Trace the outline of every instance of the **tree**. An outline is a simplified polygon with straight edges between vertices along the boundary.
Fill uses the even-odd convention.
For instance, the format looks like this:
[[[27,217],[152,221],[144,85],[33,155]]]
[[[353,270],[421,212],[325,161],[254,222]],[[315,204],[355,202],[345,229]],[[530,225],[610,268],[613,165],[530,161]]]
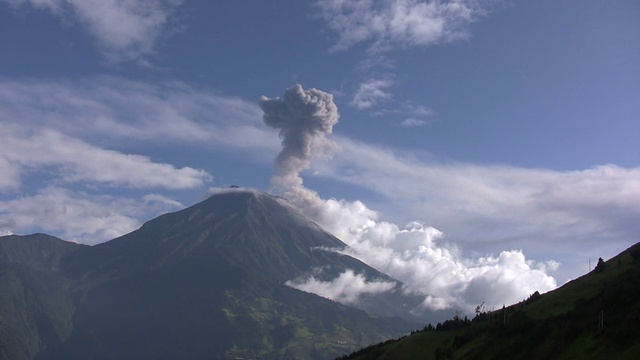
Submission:
[[[485,306],[484,307],[485,302],[483,301],[482,303],[477,306],[476,305],[475,312],[476,317],[478,317],[486,313],[487,312]]]
[[[598,260],[598,262],[595,268],[598,272],[600,272],[604,271],[606,265],[604,260],[600,257]]]

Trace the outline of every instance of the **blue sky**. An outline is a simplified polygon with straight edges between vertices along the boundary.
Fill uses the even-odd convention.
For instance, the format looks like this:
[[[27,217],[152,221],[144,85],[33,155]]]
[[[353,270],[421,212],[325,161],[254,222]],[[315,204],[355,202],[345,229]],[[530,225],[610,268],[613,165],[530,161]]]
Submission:
[[[471,291],[478,284],[504,281],[503,291],[515,300],[538,286],[547,290],[587,271],[588,260],[613,256],[640,239],[640,193],[640,4],[636,1],[352,1],[260,1],[112,0],[108,1],[0,0],[0,234],[42,232],[93,245],[130,231],[156,215],[188,206],[206,197],[213,190],[235,184],[271,192],[274,160],[281,149],[277,131],[263,124],[259,99],[280,97],[296,83],[331,94],[341,118],[327,137],[337,145],[327,156],[314,157],[301,176],[307,189],[317,192],[325,213],[302,209],[353,246],[362,259],[433,295],[430,307],[469,306],[482,299]],[[407,274],[433,274],[438,268],[456,287],[413,279]],[[515,284],[530,275],[530,288]],[[388,267],[390,257],[398,260],[398,268]]]

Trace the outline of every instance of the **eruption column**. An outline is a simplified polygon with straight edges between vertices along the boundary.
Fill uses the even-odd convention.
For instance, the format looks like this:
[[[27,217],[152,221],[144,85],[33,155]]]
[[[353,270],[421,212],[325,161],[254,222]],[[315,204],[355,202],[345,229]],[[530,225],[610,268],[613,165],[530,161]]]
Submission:
[[[271,183],[280,190],[297,192],[304,189],[300,172],[309,168],[311,162],[314,157],[326,155],[337,147],[334,142],[326,138],[326,134],[331,134],[334,125],[338,122],[339,116],[338,111],[331,94],[315,89],[304,90],[301,85],[295,85],[285,91],[283,99],[277,98],[271,99],[263,96],[260,100],[260,106],[264,113],[263,118],[266,125],[278,129],[283,148],[276,159],[275,170]]]

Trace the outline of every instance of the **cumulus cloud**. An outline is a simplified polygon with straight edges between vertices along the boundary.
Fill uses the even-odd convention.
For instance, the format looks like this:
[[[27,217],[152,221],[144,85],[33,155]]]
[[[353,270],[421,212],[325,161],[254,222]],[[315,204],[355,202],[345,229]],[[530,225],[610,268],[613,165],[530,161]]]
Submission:
[[[312,158],[319,156],[326,155],[335,148],[335,143],[327,139],[326,135],[332,133],[333,127],[338,121],[339,115],[331,94],[315,89],[304,90],[299,84],[285,91],[283,99],[277,98],[271,99],[263,96],[260,101],[260,106],[263,111],[263,119],[266,125],[279,130],[279,134],[282,141],[282,149],[276,159],[275,172],[272,180],[273,184],[284,189],[301,186],[302,180],[298,173],[309,168]]]
[[[382,101],[389,100],[392,96],[386,89],[394,84],[391,80],[383,79],[373,79],[360,84],[351,102],[352,105],[361,110],[370,108]]]
[[[183,0],[1,0],[15,7],[24,6],[29,6],[47,11],[66,20],[74,18],[84,26],[98,42],[101,48],[110,60],[132,60],[150,52],[167,25],[176,8],[182,4]]]
[[[356,274],[351,270],[347,270],[331,281],[322,281],[311,277],[302,281],[287,281],[286,285],[306,292],[313,293],[332,300],[348,305],[357,304],[361,295],[366,294],[378,294],[392,290],[396,284],[395,282],[375,281],[368,282],[364,275],[360,274]]]
[[[487,256],[474,259],[464,258],[454,245],[439,242],[443,232],[419,222],[413,222],[402,228],[388,221],[379,221],[378,213],[370,209],[363,202],[331,199],[325,201],[314,191],[303,186],[300,172],[308,168],[317,154],[312,151],[300,152],[298,144],[306,144],[305,149],[310,149],[316,137],[323,143],[337,119],[337,110],[331,102],[331,126],[324,127],[329,131],[310,134],[304,131],[281,133],[283,139],[283,149],[276,162],[275,181],[283,187],[284,195],[303,212],[344,241],[350,246],[342,251],[405,283],[409,291],[425,294],[424,307],[433,310],[459,307],[471,312],[476,305],[483,301],[487,304],[495,306],[512,303],[523,299],[535,291],[547,291],[556,287],[555,279],[546,273],[547,268],[526,260],[521,250],[502,251],[498,257]],[[293,287],[346,303],[355,303],[361,293],[368,291],[374,293],[390,290],[395,284],[369,282],[362,276],[348,271],[329,282],[318,280],[312,277],[303,282],[287,282]],[[324,123],[324,119],[317,119],[308,115],[318,113],[315,101],[312,106],[303,106],[310,97],[306,95],[300,86],[287,90],[293,92],[284,101],[263,98],[261,105],[265,113],[264,117],[266,125],[284,129],[288,126],[301,126],[306,129],[317,122]],[[489,284],[490,293],[481,291],[483,284]],[[288,159],[295,156],[297,160],[290,165]],[[389,171],[389,176],[395,177],[399,175]],[[375,164],[380,164],[381,159],[376,159]],[[296,144],[292,151],[289,144]],[[286,107],[287,102],[295,106]],[[323,93],[325,99],[332,99]]]
[[[343,50],[359,43],[371,43],[369,52],[383,52],[396,47],[427,46],[468,38],[469,34],[468,28],[471,23],[487,13],[487,5],[491,1],[465,0],[439,1],[431,0],[393,0],[389,1],[377,0],[359,1],[321,0],[316,2],[316,6],[320,9],[321,18],[325,21],[329,29],[335,32],[338,37],[337,43],[333,46],[332,50]]]
[[[130,198],[74,192],[58,187],[48,187],[31,196],[25,196],[6,201],[0,201],[0,233],[19,233],[39,231],[55,233],[67,240],[91,245],[109,240],[135,230],[141,225],[140,218],[150,218],[169,211],[173,211],[183,208],[182,204],[160,195],[154,194],[148,194],[139,198]]]
[[[558,263],[539,263],[526,259],[521,250],[501,251],[497,257],[489,255],[475,258],[465,257],[455,244],[444,242],[442,231],[415,221],[403,227],[378,219],[380,215],[359,201],[352,202],[334,199],[324,200],[317,197],[315,202],[309,204],[307,193],[302,199],[293,197],[299,193],[290,191],[287,195],[309,216],[349,245],[343,253],[359,259],[373,267],[403,282],[409,291],[425,294],[424,307],[433,311],[456,307],[471,312],[475,306],[484,301],[487,305],[495,307],[520,301],[536,291],[544,292],[553,289],[558,285],[549,273]],[[318,286],[321,291],[325,288]]]

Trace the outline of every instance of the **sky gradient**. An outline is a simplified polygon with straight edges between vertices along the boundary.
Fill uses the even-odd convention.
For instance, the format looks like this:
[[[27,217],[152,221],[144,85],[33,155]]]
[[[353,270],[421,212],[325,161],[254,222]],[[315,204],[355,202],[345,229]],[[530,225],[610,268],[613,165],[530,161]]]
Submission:
[[[328,146],[310,154],[306,165],[295,171],[318,206],[301,209],[353,247],[353,255],[432,296],[424,304],[434,309],[452,307],[471,308],[485,299],[481,290],[496,285],[490,304],[520,300],[535,291],[550,289],[586,272],[590,261],[613,256],[640,240],[640,8],[638,1],[466,1],[258,1],[150,0],[0,0],[0,234],[44,232],[72,241],[94,244],[125,234],[155,216],[191,205],[217,189],[237,185],[282,194],[288,190],[272,176],[281,145],[279,131],[264,123],[261,98],[275,101],[299,83],[302,95],[315,88],[335,105],[340,118],[325,135]],[[339,279],[359,279],[352,273]]]

